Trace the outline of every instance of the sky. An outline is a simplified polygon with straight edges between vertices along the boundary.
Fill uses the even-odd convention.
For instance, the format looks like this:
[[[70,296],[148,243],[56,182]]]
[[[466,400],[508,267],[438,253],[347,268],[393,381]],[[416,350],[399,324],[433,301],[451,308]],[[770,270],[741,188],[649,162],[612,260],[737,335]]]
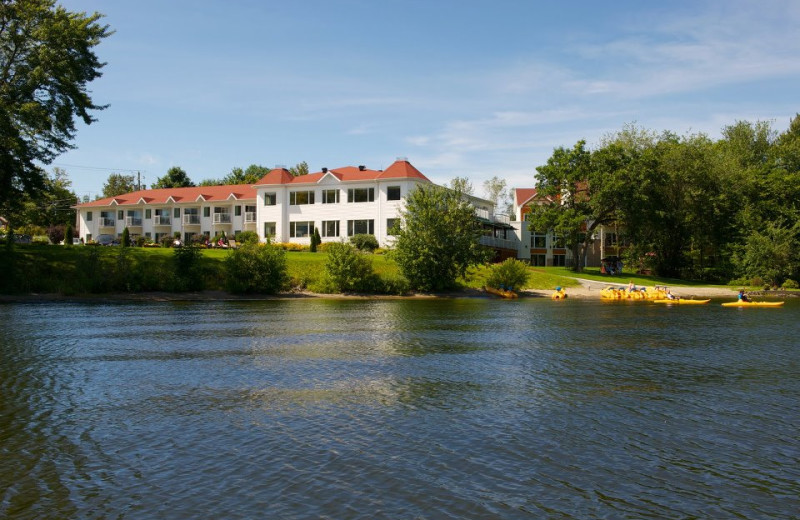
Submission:
[[[58,157],[52,165],[65,169],[78,196],[96,197],[111,173],[138,174],[149,185],[174,165],[183,168],[194,182],[225,176],[233,167],[293,165],[306,160],[311,171],[352,165],[384,170],[399,157],[406,158],[436,184],[445,184],[455,177],[467,177],[481,197],[485,180],[499,176],[510,188],[534,186],[536,167],[545,164],[555,148],[586,140],[590,148],[629,123],[657,132],[668,130],[680,135],[704,133],[717,140],[723,128],[738,121],[769,121],[782,133],[800,107],[800,2],[793,0],[587,1],[357,0],[339,1],[205,0],[63,0],[59,3],[71,11],[100,12],[114,33],[94,49],[105,65],[102,76],[88,85],[95,102],[109,107],[95,113],[96,123],[79,125],[74,149]]]

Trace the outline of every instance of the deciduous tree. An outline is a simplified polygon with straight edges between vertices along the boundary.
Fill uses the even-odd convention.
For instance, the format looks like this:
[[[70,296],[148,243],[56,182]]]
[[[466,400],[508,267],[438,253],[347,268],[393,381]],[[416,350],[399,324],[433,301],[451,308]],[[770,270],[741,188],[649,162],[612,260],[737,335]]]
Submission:
[[[125,175],[118,173],[111,173],[103,187],[103,197],[112,197],[132,192],[136,189],[135,177],[132,175]]]
[[[88,125],[96,121],[90,112],[106,108],[95,103],[89,93],[88,83],[101,76],[102,63],[95,54],[94,48],[111,33],[107,25],[99,24],[102,15],[71,12],[56,4],[54,0],[7,0],[0,3],[0,212],[12,217],[19,208],[23,192],[33,196],[44,188],[47,176],[39,164],[50,164],[54,158],[71,148],[76,131],[75,118]]]
[[[153,189],[166,188],[170,188],[191,187],[195,186],[186,173],[182,168],[175,166],[177,167],[171,167],[163,177],[158,178],[156,182],[152,186]]]

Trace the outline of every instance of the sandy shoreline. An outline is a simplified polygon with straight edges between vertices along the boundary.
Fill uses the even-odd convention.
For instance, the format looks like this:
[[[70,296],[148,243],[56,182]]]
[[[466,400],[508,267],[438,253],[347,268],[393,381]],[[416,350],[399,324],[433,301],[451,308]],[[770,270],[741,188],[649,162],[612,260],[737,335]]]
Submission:
[[[18,295],[0,295],[0,302],[74,301],[79,302],[145,301],[256,301],[302,299],[383,299],[387,300],[400,299],[443,299],[466,298],[498,298],[493,295],[477,289],[466,289],[461,291],[429,294],[414,294],[401,296],[362,294],[323,294],[307,292],[292,292],[275,295],[236,295],[221,291],[207,291],[183,293],[154,292],[74,295],[67,295],[39,293]],[[715,298],[735,298],[738,290],[715,287],[674,287],[672,292],[679,297],[692,299]],[[600,290],[612,284],[581,279],[582,286],[565,288],[569,298],[578,299],[600,299]],[[521,298],[550,298],[555,290],[527,290],[519,292]]]

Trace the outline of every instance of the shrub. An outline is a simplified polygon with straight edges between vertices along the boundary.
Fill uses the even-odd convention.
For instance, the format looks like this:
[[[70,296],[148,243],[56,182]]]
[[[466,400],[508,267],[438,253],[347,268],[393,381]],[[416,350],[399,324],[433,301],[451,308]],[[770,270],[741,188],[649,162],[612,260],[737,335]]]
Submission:
[[[239,244],[254,243],[259,243],[259,238],[257,233],[253,231],[244,231],[236,235],[235,239]]]
[[[371,258],[367,257],[352,246],[343,242],[331,243],[327,248],[328,257],[325,266],[324,280],[323,284],[327,292],[374,292],[378,285],[378,278],[373,270]]]
[[[289,281],[288,270],[284,251],[276,246],[246,243],[241,248],[235,249],[225,261],[226,286],[231,293],[249,293],[274,294],[286,288]]]
[[[501,287],[509,288],[522,289],[527,283],[530,273],[527,266],[524,262],[510,258],[501,263],[493,266],[486,283],[488,286],[497,288]]]
[[[164,235],[160,240],[161,246],[165,248],[167,248],[172,247],[173,244],[175,239],[169,235]]]
[[[64,245],[68,247],[72,246],[73,238],[75,237],[75,233],[72,224],[67,224],[65,228],[64,235]]]
[[[55,225],[53,226],[49,226],[47,230],[47,235],[50,240],[51,244],[58,244],[64,239],[65,233],[65,227],[62,225]]]
[[[146,237],[141,235],[135,238],[135,245],[138,247],[144,247],[144,246],[147,242],[148,241]]]
[[[130,247],[131,243],[130,236],[129,228],[125,227],[122,233],[121,242],[121,246],[124,247]]]
[[[796,289],[800,288],[800,286],[797,281],[796,281],[792,279],[786,279],[782,285],[782,288],[787,289]]]
[[[173,270],[171,284],[171,289],[178,292],[185,291],[202,290],[204,287],[204,279],[200,264],[201,252],[200,248],[193,246],[186,246],[174,249],[173,258]]]
[[[378,242],[375,236],[370,234],[355,234],[350,239],[350,243],[356,248],[362,251],[367,251],[371,252],[378,248],[379,246]]]
[[[315,227],[310,240],[310,252],[317,252],[317,248],[321,243],[321,238],[318,229]]]

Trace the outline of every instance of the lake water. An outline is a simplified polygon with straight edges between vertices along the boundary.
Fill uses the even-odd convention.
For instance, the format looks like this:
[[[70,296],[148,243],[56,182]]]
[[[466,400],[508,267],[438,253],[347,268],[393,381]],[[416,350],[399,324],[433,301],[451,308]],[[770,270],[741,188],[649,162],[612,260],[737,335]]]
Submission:
[[[797,518],[800,502],[800,300],[779,309],[729,309],[719,305],[670,307],[644,303],[620,304],[585,301],[455,299],[449,300],[295,300],[258,302],[38,303],[0,305],[0,518],[576,518]]]

